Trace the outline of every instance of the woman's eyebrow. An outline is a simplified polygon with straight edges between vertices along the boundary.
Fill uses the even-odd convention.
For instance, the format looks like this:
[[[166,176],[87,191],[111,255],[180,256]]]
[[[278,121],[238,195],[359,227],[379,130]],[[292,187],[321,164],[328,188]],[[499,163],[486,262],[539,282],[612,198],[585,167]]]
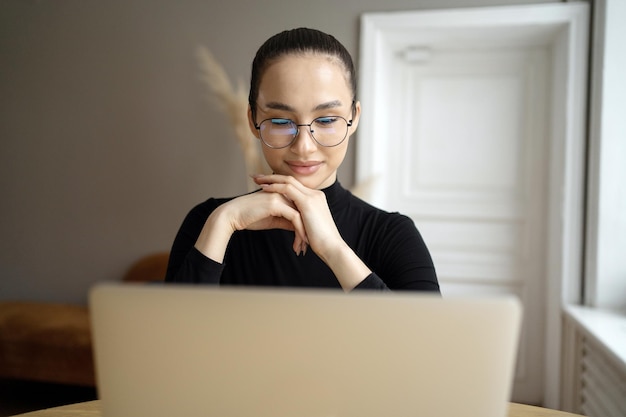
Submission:
[[[328,102],[317,105],[314,109],[314,111],[324,110],[342,107],[342,103],[338,100]]]
[[[264,107],[275,110],[282,110],[290,112],[295,112],[296,110],[292,107],[286,104],[278,102],[268,102],[270,103],[266,103]]]
[[[295,113],[296,109],[293,107],[284,103],[278,102],[267,102],[264,107],[268,109],[277,110],[281,110],[290,112]],[[315,111],[331,109],[335,108],[342,107],[342,102],[339,100],[335,100],[323,103],[316,106],[313,110]]]

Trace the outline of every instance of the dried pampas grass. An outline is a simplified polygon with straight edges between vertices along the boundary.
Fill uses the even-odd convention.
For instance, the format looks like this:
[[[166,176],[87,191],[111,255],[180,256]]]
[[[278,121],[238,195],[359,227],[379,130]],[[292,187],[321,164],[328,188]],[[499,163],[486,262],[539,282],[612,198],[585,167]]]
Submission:
[[[238,81],[236,90],[234,89],[226,72],[207,48],[200,46],[195,50],[200,69],[200,78],[210,91],[212,100],[219,108],[229,118],[240,148],[243,152],[247,175],[263,173],[268,174],[270,171],[261,154],[258,141],[250,132],[247,119],[248,101],[246,88],[241,80]],[[258,188],[252,180],[248,179],[248,187],[250,191]]]

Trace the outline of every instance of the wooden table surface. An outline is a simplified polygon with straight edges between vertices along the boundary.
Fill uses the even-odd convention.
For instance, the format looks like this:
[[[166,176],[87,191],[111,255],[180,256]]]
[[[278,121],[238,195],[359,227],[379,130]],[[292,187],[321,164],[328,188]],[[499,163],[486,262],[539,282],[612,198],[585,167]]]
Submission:
[[[101,417],[101,408],[100,401],[94,401],[79,403],[21,414],[18,417]],[[510,403],[508,417],[574,417],[580,415],[538,407],[514,403]]]

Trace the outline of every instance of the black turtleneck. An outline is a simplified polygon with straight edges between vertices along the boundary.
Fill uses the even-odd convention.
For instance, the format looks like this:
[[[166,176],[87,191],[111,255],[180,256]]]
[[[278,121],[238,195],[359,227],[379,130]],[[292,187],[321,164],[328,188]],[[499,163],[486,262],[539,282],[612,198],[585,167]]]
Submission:
[[[280,230],[252,231],[247,230],[235,232],[228,245],[223,264],[210,260],[193,247],[208,217],[216,207],[230,200],[211,198],[192,209],[185,219],[173,243],[166,278],[166,282],[205,283],[227,285],[310,287],[341,287],[330,268],[310,249],[305,255],[296,255],[292,248],[294,232]],[[357,288],[430,291],[439,292],[439,286],[430,254],[412,220],[398,213],[389,213],[374,207],[357,198],[341,186],[338,181],[324,190],[330,210],[341,236],[367,266],[373,271]]]

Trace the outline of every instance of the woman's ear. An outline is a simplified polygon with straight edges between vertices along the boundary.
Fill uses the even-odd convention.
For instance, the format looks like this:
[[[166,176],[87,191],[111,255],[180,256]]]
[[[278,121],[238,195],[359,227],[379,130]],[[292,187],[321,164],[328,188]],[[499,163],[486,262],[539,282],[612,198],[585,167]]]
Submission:
[[[357,129],[359,123],[361,112],[361,110],[360,101],[356,101],[354,104],[352,118],[352,124],[349,131],[349,135],[352,135]]]
[[[255,123],[254,116],[252,112],[252,110],[250,106],[248,106],[247,116],[248,118],[248,123],[250,130],[254,136],[258,139],[260,139],[260,133],[258,129],[256,128]]]

